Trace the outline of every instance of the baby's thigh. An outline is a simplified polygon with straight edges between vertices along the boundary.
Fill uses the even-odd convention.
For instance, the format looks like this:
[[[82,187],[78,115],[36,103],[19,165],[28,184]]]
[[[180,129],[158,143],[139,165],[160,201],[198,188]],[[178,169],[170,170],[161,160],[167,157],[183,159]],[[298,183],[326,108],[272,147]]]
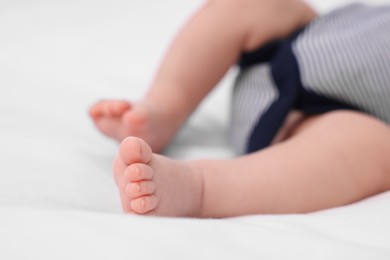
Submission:
[[[320,115],[309,117],[303,121],[294,131],[288,140],[302,147],[308,147],[308,149],[319,151],[322,156],[329,158],[328,162],[337,166],[340,171],[362,172],[363,171],[373,175],[381,175],[380,178],[385,178],[386,187],[390,189],[390,162],[389,158],[390,152],[390,129],[389,125],[373,117],[363,113],[344,110],[338,110]]]
[[[291,136],[294,137],[298,137],[303,134],[319,134],[323,137],[329,136],[329,137],[341,135],[339,136],[348,135],[347,139],[359,137],[372,142],[378,139],[381,143],[390,145],[390,126],[382,121],[368,114],[356,111],[348,110],[337,110],[329,112],[323,114],[306,117],[295,129]]]

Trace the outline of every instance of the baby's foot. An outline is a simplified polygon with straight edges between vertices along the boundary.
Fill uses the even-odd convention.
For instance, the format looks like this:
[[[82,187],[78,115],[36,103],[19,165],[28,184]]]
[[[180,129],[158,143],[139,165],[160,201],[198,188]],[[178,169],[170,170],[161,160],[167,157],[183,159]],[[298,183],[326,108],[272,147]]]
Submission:
[[[129,136],[136,136],[142,138],[148,142],[153,149],[154,152],[160,152],[168,144],[174,133],[174,129],[170,128],[170,124],[166,124],[166,120],[156,113],[158,110],[152,107],[152,105],[144,102],[140,102],[132,104],[126,101],[114,100],[104,100],[106,101],[101,101],[92,106],[89,112],[97,128],[104,134],[120,142],[125,138]]]
[[[130,213],[165,216],[199,216],[201,208],[203,183],[202,185],[202,173],[194,166],[188,163],[176,161],[160,155],[153,154],[150,146],[143,140],[135,137],[128,137],[121,143],[119,152],[114,162],[113,167],[114,176],[119,189],[123,210]]]

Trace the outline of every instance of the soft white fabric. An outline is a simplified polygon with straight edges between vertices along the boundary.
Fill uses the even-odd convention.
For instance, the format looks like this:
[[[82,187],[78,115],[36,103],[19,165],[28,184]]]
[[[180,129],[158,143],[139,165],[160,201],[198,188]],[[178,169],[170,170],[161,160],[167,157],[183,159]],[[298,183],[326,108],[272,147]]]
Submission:
[[[182,23],[203,2],[199,0],[182,1],[176,0],[161,1],[89,0],[52,1],[46,0],[30,0],[4,1],[0,2],[0,252],[0,259],[154,259],[158,258],[189,259],[284,259],[289,258],[314,259],[390,259],[390,193],[385,193],[347,207],[306,215],[258,216],[219,220],[144,218],[122,214],[116,188],[111,175],[111,162],[115,154],[117,145],[99,134],[94,128],[87,115],[88,107],[99,98],[122,98],[137,99],[145,92],[167,46]],[[235,74],[233,69],[186,125],[167,152],[172,157],[185,159],[200,158],[228,158],[232,156],[227,131],[227,115],[229,104],[230,85]],[[317,0],[320,12],[330,11],[331,5],[322,6],[323,1]]]

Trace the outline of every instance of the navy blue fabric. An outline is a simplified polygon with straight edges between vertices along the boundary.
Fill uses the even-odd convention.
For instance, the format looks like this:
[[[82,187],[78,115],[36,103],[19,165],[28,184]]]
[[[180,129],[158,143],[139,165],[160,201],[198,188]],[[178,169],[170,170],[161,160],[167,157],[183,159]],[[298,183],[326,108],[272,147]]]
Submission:
[[[242,69],[260,63],[269,63],[271,68],[271,74],[279,92],[279,97],[262,116],[255,126],[248,140],[247,154],[264,148],[270,145],[276,134],[282,125],[289,112],[294,109],[300,110],[309,115],[318,114],[340,109],[345,109],[358,110],[350,105],[341,103],[305,89],[302,84],[298,63],[292,49],[293,40],[305,29],[301,29],[288,39],[274,41],[252,52],[242,54],[239,64]]]

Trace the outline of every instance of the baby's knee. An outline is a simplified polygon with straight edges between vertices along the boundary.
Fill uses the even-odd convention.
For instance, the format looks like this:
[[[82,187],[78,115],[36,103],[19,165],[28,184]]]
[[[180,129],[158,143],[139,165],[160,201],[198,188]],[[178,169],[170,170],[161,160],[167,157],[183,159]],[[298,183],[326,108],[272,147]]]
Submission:
[[[208,3],[218,5],[218,10],[225,10],[231,20],[233,16],[235,21],[243,32],[244,38],[242,43],[244,51],[251,51],[259,47],[269,41],[279,38],[286,37],[316,17],[316,13],[305,2],[298,0],[210,0]]]

